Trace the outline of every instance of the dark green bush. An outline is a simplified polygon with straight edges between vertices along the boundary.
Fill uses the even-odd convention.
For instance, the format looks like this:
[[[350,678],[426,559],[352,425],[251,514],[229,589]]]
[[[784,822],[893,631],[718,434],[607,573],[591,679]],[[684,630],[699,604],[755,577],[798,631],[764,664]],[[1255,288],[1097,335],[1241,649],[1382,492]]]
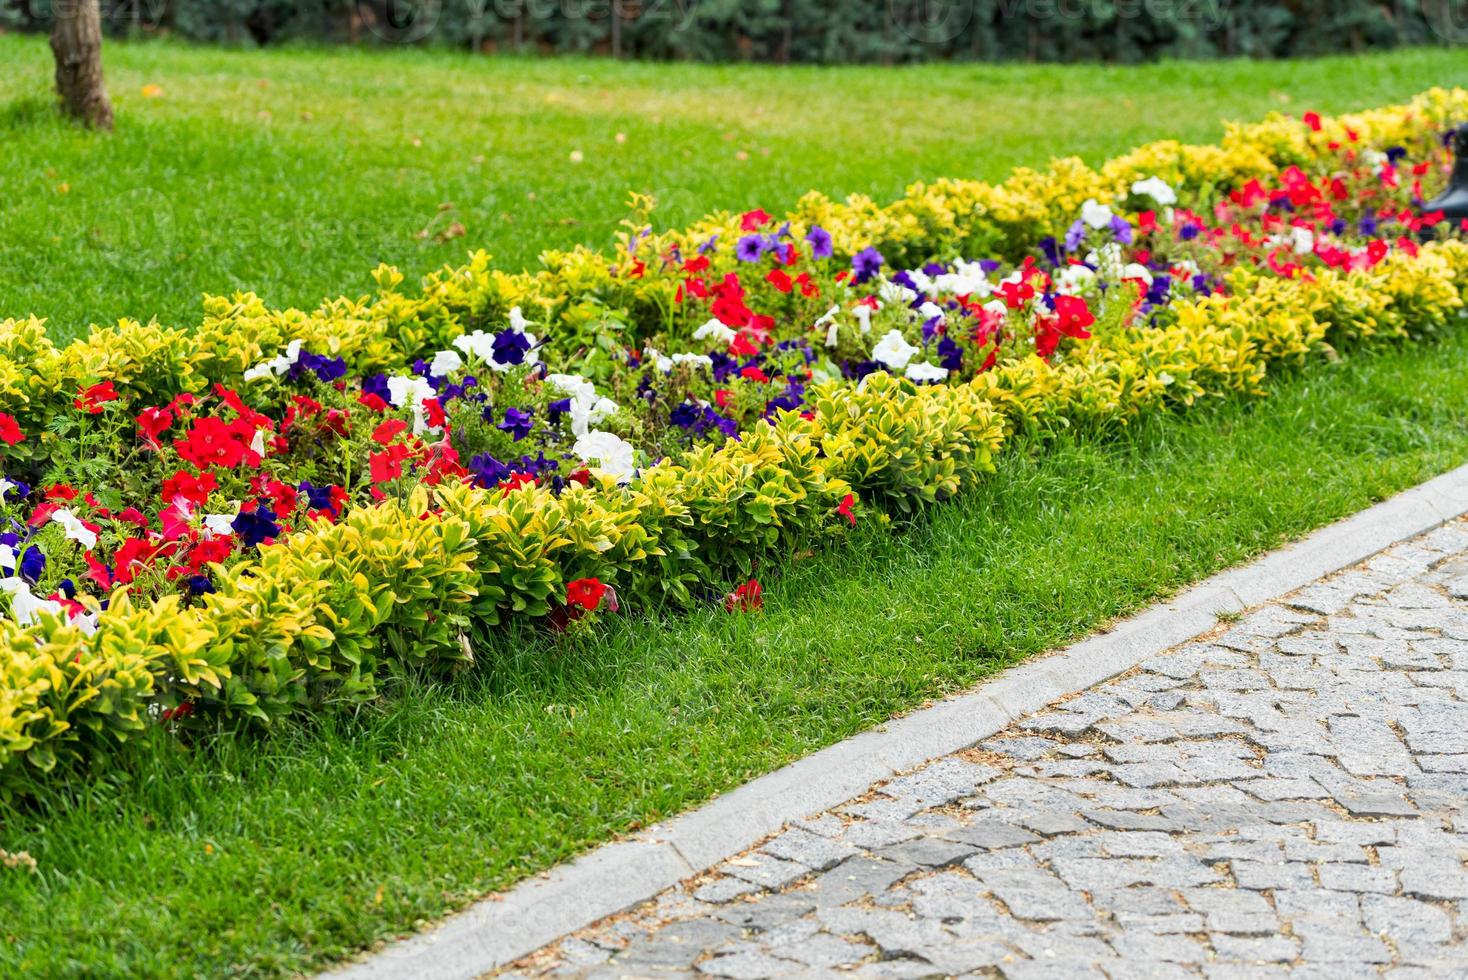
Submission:
[[[102,0],[104,19],[113,33],[167,32],[206,42],[265,44],[300,39],[353,43],[419,43],[476,49],[598,53],[626,57],[728,61],[883,63],[934,60],[1139,62],[1153,59],[1227,56],[1280,57],[1348,52],[1367,48],[1468,42],[1468,0],[1291,0],[1282,4],[1249,0]],[[0,26],[46,29],[51,0],[0,0]]]

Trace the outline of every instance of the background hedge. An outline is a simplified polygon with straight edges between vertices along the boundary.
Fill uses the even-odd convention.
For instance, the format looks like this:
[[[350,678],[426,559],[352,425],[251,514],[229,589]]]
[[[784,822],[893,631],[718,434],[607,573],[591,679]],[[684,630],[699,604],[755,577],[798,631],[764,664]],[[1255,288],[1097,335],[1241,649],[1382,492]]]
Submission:
[[[1377,47],[1468,42],[1468,0],[1295,0],[1276,4],[1251,0],[102,0],[105,24],[113,34],[166,32],[205,42],[264,45],[299,39],[363,44],[420,43],[493,51],[575,52],[664,59],[793,62],[901,62],[934,60],[1139,62],[1153,59],[1227,56],[1278,57],[1338,53]],[[0,27],[46,30],[53,0],[0,0]]]

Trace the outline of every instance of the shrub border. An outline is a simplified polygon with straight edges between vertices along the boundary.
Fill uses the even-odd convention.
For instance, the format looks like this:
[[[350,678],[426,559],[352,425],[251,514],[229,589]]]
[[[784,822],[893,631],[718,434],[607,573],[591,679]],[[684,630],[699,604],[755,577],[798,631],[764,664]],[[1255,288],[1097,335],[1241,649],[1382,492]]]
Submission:
[[[399,941],[381,951],[323,974],[333,980],[386,980],[409,975],[424,980],[468,980],[512,962],[560,938],[650,898],[771,836],[789,823],[847,801],[875,783],[973,745],[1063,697],[1087,689],[1214,628],[1222,615],[1235,614],[1280,598],[1327,575],[1356,564],[1396,544],[1468,514],[1468,465],[1464,465],[1244,565],[1213,575],[1184,592],[1063,649],[1011,669],[969,691],[837,743],[731,791],[698,808],[622,840],[605,844],[543,876],[486,897],[424,932]]]

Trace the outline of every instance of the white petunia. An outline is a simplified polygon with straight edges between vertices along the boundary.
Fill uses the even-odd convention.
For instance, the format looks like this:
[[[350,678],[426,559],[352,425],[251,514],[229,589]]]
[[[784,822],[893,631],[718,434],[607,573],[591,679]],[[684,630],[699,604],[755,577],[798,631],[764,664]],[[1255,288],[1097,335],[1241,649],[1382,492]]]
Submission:
[[[555,389],[569,396],[570,402],[569,406],[573,433],[578,436],[585,435],[591,426],[618,412],[618,404],[605,397],[598,398],[594,384],[580,375],[552,374],[545,381]]]
[[[643,348],[642,357],[643,363],[651,363],[659,373],[667,373],[672,369],[673,360],[650,346]]]
[[[521,333],[528,333],[527,329],[530,325],[529,321],[522,314],[521,307],[517,305],[510,310],[508,317],[510,328]]]
[[[1123,262],[1123,255],[1121,245],[1116,242],[1108,242],[1096,250],[1091,251],[1086,257],[1086,262],[1097,270],[1097,275],[1108,282],[1120,279]]]
[[[234,533],[232,524],[238,515],[238,505],[236,504],[233,512],[204,515],[201,520],[202,525],[212,536],[227,537]]]
[[[918,294],[907,286],[891,281],[884,281],[879,285],[878,294],[883,303],[894,303],[906,306],[916,299]]]
[[[298,340],[292,340],[281,355],[261,362],[245,371],[242,378],[247,382],[278,376],[283,376],[297,363],[302,347],[302,342]]]
[[[1313,253],[1315,249],[1315,235],[1311,229],[1297,226],[1291,229],[1291,244],[1296,255],[1308,255]]]
[[[1159,177],[1154,176],[1141,180],[1135,181],[1131,186],[1131,194],[1150,197],[1154,202],[1161,206],[1168,206],[1176,203],[1178,199],[1175,190]]]
[[[874,311],[873,308],[865,304],[859,304],[851,310],[853,316],[857,321],[862,334],[870,333],[871,328],[871,318]]]
[[[981,299],[988,297],[993,291],[993,284],[981,263],[961,261],[956,262],[954,272],[939,275],[935,280],[934,285],[941,292],[957,296],[970,296]]]
[[[494,336],[481,330],[477,330],[472,333],[458,336],[451,343],[465,354],[473,357],[482,362],[488,363],[492,360]]]
[[[1096,277],[1095,272],[1085,265],[1068,265],[1061,269],[1055,276],[1056,291],[1065,295],[1076,295],[1090,288],[1095,283]]]
[[[232,524],[238,515],[212,514],[204,517],[202,522],[204,527],[214,536],[223,537],[233,534]]]
[[[60,614],[62,610],[61,604],[55,601],[42,599],[32,593],[27,583],[18,577],[13,576],[0,579],[0,589],[11,594],[11,617],[21,626],[29,626],[39,613]]]
[[[1124,280],[1140,280],[1149,286],[1153,281],[1153,276],[1150,270],[1145,266],[1138,263],[1130,263],[1123,267],[1120,274],[1120,278]]]
[[[392,376],[387,381],[391,404],[399,408],[411,406],[415,408],[420,408],[424,400],[435,396],[436,392],[425,379],[414,376]]]
[[[433,376],[439,378],[446,377],[463,366],[463,360],[459,353],[451,350],[445,350],[437,353],[429,365],[429,373]]]
[[[900,331],[894,329],[887,333],[872,350],[872,358],[894,371],[903,369],[920,349],[907,343]]]
[[[1091,197],[1082,206],[1080,217],[1084,224],[1094,229],[1100,229],[1108,227],[1114,215],[1112,210],[1109,206],[1101,204],[1095,199]]]
[[[625,483],[629,481],[635,469],[633,446],[614,434],[602,431],[590,431],[580,436],[573,445],[573,452],[584,462],[616,478],[618,482]]]
[[[704,354],[684,353],[676,353],[671,356],[671,361],[675,364],[691,364],[696,366],[711,367],[713,362],[710,356]]]
[[[97,534],[85,526],[80,519],[68,508],[62,507],[53,512],[51,521],[61,524],[64,529],[66,537],[82,545],[83,549],[90,550],[96,546],[97,540]]]
[[[733,342],[737,334],[735,330],[727,326],[717,319],[710,319],[694,331],[693,336],[694,340],[713,341],[720,345],[727,345]]]
[[[945,314],[942,308],[930,301],[925,301],[917,312],[917,318],[921,321],[926,322],[935,318],[941,320],[945,320]]]
[[[594,399],[596,395],[595,386],[591,381],[579,375],[561,374],[549,374],[546,378],[546,383],[561,393],[574,399],[579,398]]]
[[[904,375],[910,380],[921,383],[943,381],[949,373],[947,369],[925,362],[919,361],[908,364]]]
[[[592,400],[573,397],[570,408],[573,435],[581,436],[587,434],[593,425],[598,424],[617,412],[619,407],[615,402],[604,397]]]

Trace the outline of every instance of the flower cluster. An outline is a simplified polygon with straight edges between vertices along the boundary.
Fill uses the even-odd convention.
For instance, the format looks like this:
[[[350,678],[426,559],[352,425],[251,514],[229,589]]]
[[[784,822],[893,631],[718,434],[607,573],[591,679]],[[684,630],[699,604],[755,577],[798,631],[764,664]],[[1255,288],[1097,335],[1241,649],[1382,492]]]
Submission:
[[[459,663],[470,631],[510,615],[540,616],[551,629],[574,629],[631,601],[715,601],[731,612],[756,612],[764,602],[754,562],[804,537],[843,533],[869,516],[945,498],[988,466],[1008,424],[1071,426],[1185,404],[1202,395],[1255,391],[1268,365],[1345,343],[1429,331],[1463,305],[1455,280],[1468,266],[1458,231],[1418,207],[1450,163],[1437,133],[1396,129],[1381,148],[1349,135],[1316,156],[1198,192],[1162,157],[1119,190],[1054,205],[1054,226],[1035,220],[1026,246],[976,255],[892,245],[890,236],[854,242],[850,227],[813,215],[777,219],[758,208],[687,244],[641,231],[629,236],[617,275],[664,282],[668,302],[634,328],[614,329],[592,312],[574,322],[531,305],[460,320],[449,333],[423,329],[420,309],[378,308],[396,340],[385,347],[352,307],[324,316],[340,333],[290,339],[266,316],[281,343],[256,342],[229,369],[183,360],[156,327],[130,327],[130,351],[154,351],[50,394],[0,370],[0,602],[0,629],[29,656],[35,636],[104,636],[143,614],[171,623],[158,649],[179,649],[189,635],[197,656],[127,674],[169,723],[182,724],[201,703],[266,718],[302,703],[268,651],[283,644],[359,693],[371,691],[370,656],[391,623]],[[10,322],[0,353],[43,345],[33,327]],[[25,748],[31,721],[16,722],[13,750],[0,717],[0,762]],[[208,645],[211,630],[266,630],[275,638]],[[310,588],[320,596],[286,601],[270,590]]]

